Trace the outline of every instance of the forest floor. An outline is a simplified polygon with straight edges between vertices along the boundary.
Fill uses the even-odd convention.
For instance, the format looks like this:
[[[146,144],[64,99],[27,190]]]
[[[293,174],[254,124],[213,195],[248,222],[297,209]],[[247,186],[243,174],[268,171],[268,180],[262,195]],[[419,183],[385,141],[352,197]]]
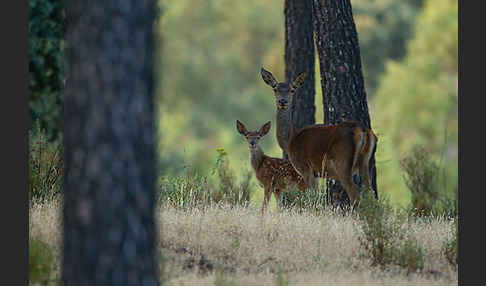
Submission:
[[[346,216],[329,210],[318,216],[310,213],[293,211],[271,212],[262,216],[256,207],[240,208],[210,207],[181,210],[166,206],[157,208],[156,214],[159,231],[159,236],[157,240],[160,276],[164,285],[365,285],[458,285],[457,267],[450,265],[442,251],[443,244],[453,236],[455,226],[453,221],[441,218],[419,219],[406,223],[406,232],[418,242],[423,254],[424,269],[410,273],[398,266],[372,267],[369,258],[364,255],[359,239],[362,234],[359,220],[354,216]],[[59,268],[61,253],[62,230],[60,201],[44,204],[35,204],[31,207],[29,217],[29,234],[50,246],[56,257],[55,262],[54,281],[59,278]]]

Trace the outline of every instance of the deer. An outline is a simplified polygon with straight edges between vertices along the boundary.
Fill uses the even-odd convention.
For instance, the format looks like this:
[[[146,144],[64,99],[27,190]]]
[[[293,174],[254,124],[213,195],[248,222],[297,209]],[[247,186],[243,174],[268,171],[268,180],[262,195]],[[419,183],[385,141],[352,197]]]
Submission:
[[[280,146],[289,156],[289,160],[297,172],[303,178],[308,188],[315,188],[317,183],[316,177],[328,178],[340,181],[350,200],[352,210],[359,204],[360,196],[360,189],[354,182],[352,178],[355,173],[359,172],[361,177],[366,176],[364,180],[367,188],[371,188],[369,170],[369,160],[376,147],[376,140],[369,140],[368,132],[357,122],[344,121],[339,124],[331,125],[317,124],[297,129],[292,124],[292,112],[289,107],[291,107],[293,98],[308,75],[304,72],[299,74],[296,79],[290,82],[278,82],[273,75],[262,67],[261,74],[263,81],[273,89],[277,107],[277,140]]]
[[[259,144],[260,139],[268,133],[271,127],[271,122],[269,121],[262,126],[258,131],[248,131],[245,125],[237,119],[236,123],[237,131],[246,138],[248,145],[250,163],[258,181],[264,189],[264,198],[261,211],[262,215],[265,213],[271,194],[273,193],[277,203],[278,210],[280,210],[280,195],[282,191],[286,191],[293,187],[297,187],[300,192],[304,193],[306,189],[306,185],[302,177],[297,173],[292,165],[288,160],[272,157],[265,155]]]
[[[376,199],[376,195],[373,191],[371,180],[370,169],[369,165],[372,157],[375,154],[378,140],[378,138],[371,128],[367,128],[360,123],[356,121],[348,119],[341,115],[339,124],[346,125],[355,128],[356,132],[364,132],[364,144],[362,144],[362,147],[358,156],[358,160],[357,164],[360,168],[359,172],[367,191],[374,193]]]

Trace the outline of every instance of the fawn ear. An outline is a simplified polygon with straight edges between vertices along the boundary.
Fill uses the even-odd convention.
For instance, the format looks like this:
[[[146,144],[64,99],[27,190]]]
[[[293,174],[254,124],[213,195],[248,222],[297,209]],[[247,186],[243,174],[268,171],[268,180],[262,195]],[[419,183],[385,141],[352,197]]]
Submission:
[[[302,86],[305,81],[307,77],[307,72],[302,72],[304,73],[299,74],[295,80],[293,81],[291,85],[294,90],[294,91],[300,87],[301,86]]]
[[[246,135],[248,132],[246,128],[243,123],[241,123],[238,119],[237,121],[237,131],[241,134],[246,136]]]
[[[269,121],[263,125],[260,129],[259,131],[260,135],[261,136],[262,136],[266,135],[269,131],[271,127],[271,121]]]
[[[266,70],[262,67],[261,70],[261,74],[262,78],[266,84],[274,88],[276,87],[278,83],[274,76],[273,77],[272,73]]]

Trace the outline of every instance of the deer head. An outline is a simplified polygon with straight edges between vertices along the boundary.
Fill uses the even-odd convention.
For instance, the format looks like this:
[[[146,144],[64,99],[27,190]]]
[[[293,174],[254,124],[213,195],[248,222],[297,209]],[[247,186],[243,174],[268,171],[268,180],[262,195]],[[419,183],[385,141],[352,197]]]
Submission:
[[[293,82],[278,82],[272,74],[272,73],[266,70],[262,66],[261,71],[262,78],[266,84],[273,88],[277,110],[276,115],[276,120],[277,140],[279,145],[283,150],[287,150],[289,140],[294,131],[293,132],[292,117],[292,111],[291,109],[294,95],[296,95],[298,89],[304,82],[307,76],[306,72],[301,73]]]
[[[272,74],[272,73],[266,70],[262,66],[261,71],[262,77],[265,83],[273,89],[276,102],[277,109],[282,110],[287,110],[291,106],[293,98],[297,90],[304,82],[307,76],[306,72],[301,73],[294,81],[290,82],[278,82]]]
[[[248,143],[248,145],[250,150],[258,148],[257,147],[260,139],[264,136],[269,132],[271,126],[271,122],[270,121],[266,123],[257,131],[248,131],[243,123],[241,123],[238,119],[237,121],[237,131],[245,137]]]

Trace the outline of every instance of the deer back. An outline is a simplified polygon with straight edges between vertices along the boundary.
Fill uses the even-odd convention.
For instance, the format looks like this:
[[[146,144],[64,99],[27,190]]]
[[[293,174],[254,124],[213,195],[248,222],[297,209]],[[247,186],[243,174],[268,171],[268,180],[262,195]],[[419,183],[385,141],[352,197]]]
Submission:
[[[352,165],[356,157],[357,147],[357,143],[363,142],[356,142],[354,128],[350,126],[334,125],[327,126],[319,124],[303,128],[296,134],[292,138],[289,145],[289,152],[292,163],[297,162],[304,164],[310,165],[315,173],[330,172],[330,177],[334,177],[332,170],[324,169],[326,166],[325,162],[336,161],[346,161]],[[362,148],[360,144],[359,150]]]

